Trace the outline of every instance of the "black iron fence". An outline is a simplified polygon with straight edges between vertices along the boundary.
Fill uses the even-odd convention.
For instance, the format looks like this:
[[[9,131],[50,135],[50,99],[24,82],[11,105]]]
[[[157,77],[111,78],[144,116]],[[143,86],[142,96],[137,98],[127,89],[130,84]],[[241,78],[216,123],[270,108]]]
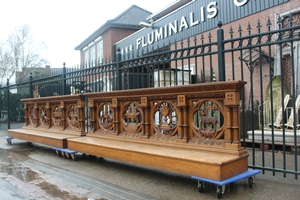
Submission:
[[[293,16],[289,15],[286,19],[279,19],[277,25],[272,25],[269,19],[264,26],[258,21],[254,28],[249,24],[244,27],[240,26],[235,30],[231,27],[223,27],[219,22],[217,31],[204,33],[193,37],[178,41],[170,42],[162,47],[154,46],[147,49],[131,50],[126,52],[116,51],[115,61],[99,65],[87,64],[75,70],[64,67],[59,74],[55,74],[42,78],[34,78],[30,76],[28,81],[12,84],[7,83],[6,87],[1,87],[1,118],[2,120],[6,110],[8,129],[12,120],[20,120],[21,107],[19,99],[37,96],[67,95],[72,93],[85,92],[103,92],[117,90],[126,90],[138,88],[159,87],[168,87],[176,85],[193,84],[199,84],[206,82],[236,80],[243,80],[248,82],[244,88],[242,96],[240,115],[241,129],[241,141],[244,147],[250,147],[249,167],[273,172],[295,175],[295,179],[300,175],[298,155],[300,144],[300,122],[300,116],[299,112],[300,106],[299,70],[300,60],[300,23],[293,24]],[[12,104],[12,96],[16,95],[17,103]]]

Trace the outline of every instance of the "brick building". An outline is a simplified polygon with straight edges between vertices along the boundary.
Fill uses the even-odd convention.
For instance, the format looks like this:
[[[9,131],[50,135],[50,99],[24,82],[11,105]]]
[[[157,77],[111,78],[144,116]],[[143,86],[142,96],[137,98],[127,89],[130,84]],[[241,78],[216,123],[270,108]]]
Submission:
[[[265,32],[287,27],[289,26],[289,15],[293,18],[292,22],[294,27],[300,25],[300,0],[275,0],[267,1],[245,0],[229,0],[225,1],[219,0],[212,1],[206,0],[187,1],[181,0],[176,2],[160,12],[147,17],[148,27],[134,33],[125,39],[120,41],[115,44],[116,48],[120,48],[124,58],[126,58],[132,54],[131,51],[140,52],[149,52],[149,49],[155,50],[158,45],[161,49],[166,43],[172,49],[184,48],[197,42],[197,45],[217,42],[217,36],[218,24],[221,20],[224,33],[224,40],[240,37],[242,45],[246,46],[248,41],[247,36],[254,35],[261,32]],[[243,50],[240,52],[225,52],[225,67],[226,69],[225,80],[242,79],[248,82],[245,88],[246,107],[249,108],[249,103],[252,98],[261,101],[266,99],[266,91],[269,85],[270,78],[283,75],[284,93],[287,94],[291,93],[293,86],[291,82],[294,75],[296,91],[296,95],[300,94],[300,79],[299,81],[300,73],[299,67],[300,63],[300,40],[292,44],[287,42],[280,45],[275,45],[270,48],[266,46],[260,48],[258,44],[257,49],[251,49],[251,63],[249,59],[249,51]],[[215,74],[218,81],[218,58],[213,56],[208,56],[198,57],[197,60],[185,59],[181,63],[172,61],[164,66],[180,69],[189,68],[192,75],[196,75],[199,82],[206,82],[212,80],[206,77],[207,74]],[[251,98],[250,89],[250,78],[251,72],[253,77],[253,93]],[[214,46],[206,52],[206,54],[216,51],[218,50]],[[272,40],[276,40],[278,36],[275,34],[270,36]],[[299,31],[295,31],[293,37],[299,37]],[[293,62],[295,67],[294,73],[292,73],[291,66]],[[268,41],[267,37],[257,39]],[[262,81],[262,87],[255,86]],[[232,44],[234,49],[240,44]],[[283,39],[289,35],[282,35]],[[291,56],[291,49],[293,49],[293,56]],[[271,67],[272,72],[268,73]],[[262,56],[258,60],[258,55]],[[197,70],[199,74],[195,74]]]
[[[130,35],[140,29],[139,23],[145,20],[151,13],[135,5],[133,5],[119,15],[113,19],[109,20],[99,28],[74,49],[80,51],[81,66],[88,67],[97,65],[111,61],[114,59],[114,44],[120,40]]]
[[[219,60],[217,56],[210,53],[218,50],[215,46],[209,47],[204,44],[217,42],[218,24],[221,20],[224,33],[224,40],[241,37],[241,44],[247,46],[247,37],[262,32],[276,30],[289,26],[289,16],[292,15],[294,26],[300,25],[300,0],[272,0],[268,1],[246,0],[230,0],[226,1],[218,0],[213,1],[209,0],[178,0],[159,12],[152,14],[145,10],[133,5],[114,19],[109,20],[74,49],[81,51],[81,65],[88,67],[115,60],[116,50],[120,49],[123,60],[141,55],[145,55],[169,49],[173,50],[187,47],[196,44],[203,44],[203,51],[211,56],[199,56],[195,59],[183,59],[179,62],[175,61],[164,62],[163,66],[157,68],[169,68],[183,71],[187,70],[196,82],[206,82],[214,80],[220,80],[218,69]],[[251,98],[263,102],[267,97],[267,92],[270,81],[273,77],[281,77],[284,83],[284,94],[291,93],[294,86],[290,80],[295,79],[296,95],[300,94],[300,72],[299,67],[300,47],[299,40],[290,46],[290,43],[282,43],[282,45],[275,45],[270,48],[266,46],[259,47],[252,49],[224,53],[226,73],[225,80],[242,79],[248,82],[245,88],[245,107],[250,108]],[[299,38],[299,31],[295,31],[294,36]],[[294,72],[290,69],[293,62],[295,67]],[[276,40],[277,35],[271,35],[272,39]],[[238,44],[234,43],[232,48],[237,48]],[[264,37],[259,39],[265,41],[269,39]],[[291,48],[295,54],[291,56]],[[256,87],[260,82],[262,86]],[[255,84],[249,84],[251,80]],[[227,44],[226,48],[230,49]]]

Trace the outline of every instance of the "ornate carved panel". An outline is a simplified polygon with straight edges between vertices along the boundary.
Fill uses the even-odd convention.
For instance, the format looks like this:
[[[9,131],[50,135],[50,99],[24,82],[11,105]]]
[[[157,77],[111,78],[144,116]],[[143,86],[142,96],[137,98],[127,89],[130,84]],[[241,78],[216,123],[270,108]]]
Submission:
[[[98,133],[107,133],[112,131],[113,129],[113,125],[114,117],[113,119],[114,113],[112,107],[112,105],[108,103],[101,103],[97,108],[97,112],[98,118],[97,116],[98,122],[98,127],[99,129],[95,132]]]
[[[31,125],[35,127],[39,126],[38,125],[38,120],[37,122],[38,116],[37,117],[38,109],[35,108],[35,106],[30,106],[28,115],[29,115],[30,126]]]
[[[60,129],[63,128],[63,109],[59,106],[61,105],[54,105],[52,108],[52,120],[53,124],[52,128],[56,129]]]
[[[68,106],[66,111],[67,115],[68,129],[72,129],[75,130],[79,128],[79,111],[76,104],[72,104]]]
[[[223,138],[224,131],[223,124],[221,124],[224,117],[223,110],[224,110],[223,106],[219,101],[213,100],[208,100],[204,99],[204,100],[195,101],[194,103],[192,115],[193,120],[193,124],[192,129],[195,137],[199,138],[200,139],[214,139],[212,140]]]
[[[152,112],[152,118],[154,126],[153,126],[155,133],[156,134],[160,136],[173,136],[177,135],[177,127],[178,129],[177,122],[177,111],[175,103],[174,103],[170,101],[160,101],[155,103]]]
[[[123,129],[129,134],[134,134],[141,133],[142,129],[141,123],[142,119],[142,112],[143,112],[139,104],[135,102],[126,102],[123,107],[123,109],[121,113],[123,114]]]
[[[46,106],[47,105],[42,105],[41,107],[40,105],[39,113],[40,111],[39,116],[40,126],[48,128],[50,127],[50,118],[48,117],[49,115],[48,110]]]

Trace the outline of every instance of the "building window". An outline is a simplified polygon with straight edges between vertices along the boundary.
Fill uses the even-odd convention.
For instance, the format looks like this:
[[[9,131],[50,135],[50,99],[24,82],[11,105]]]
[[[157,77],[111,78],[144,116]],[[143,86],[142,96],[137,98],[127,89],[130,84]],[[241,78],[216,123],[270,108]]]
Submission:
[[[96,52],[95,45],[93,45],[93,47],[92,45],[90,49],[91,55],[90,60],[91,66],[96,66]]]
[[[86,68],[89,67],[89,49],[87,49],[86,51],[85,49],[84,55],[84,59],[86,67]]]
[[[104,63],[103,62],[103,40],[100,40],[97,44],[97,62],[100,64]]]

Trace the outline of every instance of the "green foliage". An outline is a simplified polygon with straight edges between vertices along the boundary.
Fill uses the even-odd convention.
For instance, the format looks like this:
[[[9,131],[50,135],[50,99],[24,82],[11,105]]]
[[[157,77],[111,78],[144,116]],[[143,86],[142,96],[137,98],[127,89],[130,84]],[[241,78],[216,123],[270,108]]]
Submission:
[[[20,108],[20,105],[23,109],[23,104],[20,100],[25,98],[29,98],[29,94],[24,94],[12,93],[10,92],[9,96],[9,100],[10,112],[9,117],[11,122],[16,122],[19,114],[19,110],[18,112],[17,108]],[[2,110],[7,110],[7,102],[8,104],[7,97],[7,93],[5,90],[4,95],[4,97],[0,99],[1,103],[1,106]]]
[[[32,76],[33,80],[44,78],[49,76],[49,75],[43,72],[41,71],[43,70],[34,70]]]

